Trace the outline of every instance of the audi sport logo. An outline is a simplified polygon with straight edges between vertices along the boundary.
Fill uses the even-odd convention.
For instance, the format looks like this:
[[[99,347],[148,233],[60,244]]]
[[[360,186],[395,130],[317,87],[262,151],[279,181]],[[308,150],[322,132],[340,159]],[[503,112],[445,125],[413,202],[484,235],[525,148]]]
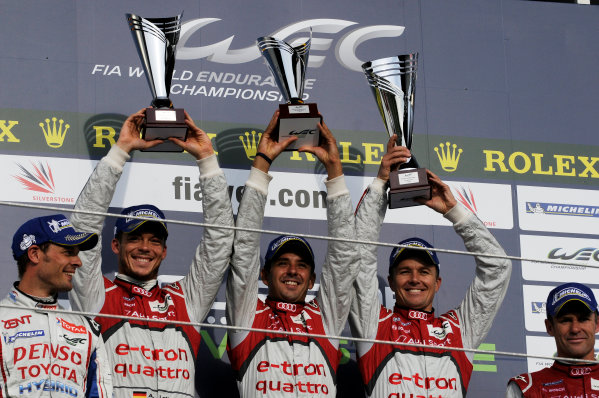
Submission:
[[[416,319],[427,320],[429,315],[423,312],[411,310],[412,311],[409,311],[408,317],[412,319]]]
[[[570,373],[573,376],[579,376],[586,375],[591,373],[591,368],[587,367],[573,367],[575,368],[571,368]]]
[[[297,305],[292,303],[278,302],[277,301],[276,308],[284,311],[288,311],[295,312],[297,309]]]

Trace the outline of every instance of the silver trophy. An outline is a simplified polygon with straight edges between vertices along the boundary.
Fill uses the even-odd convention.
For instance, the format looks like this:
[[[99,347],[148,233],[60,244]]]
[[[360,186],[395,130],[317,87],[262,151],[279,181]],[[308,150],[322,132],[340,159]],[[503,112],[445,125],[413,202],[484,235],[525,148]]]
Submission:
[[[284,140],[295,135],[299,139],[285,150],[294,150],[304,145],[315,146],[319,145],[320,135],[317,124],[322,121],[315,103],[304,103],[302,99],[305,79],[305,72],[307,68],[311,38],[301,45],[293,47],[284,41],[271,37],[258,37],[257,45],[268,66],[281,93],[287,103],[279,105],[278,140]]]
[[[142,129],[142,137],[147,140],[161,139],[165,140],[169,137],[175,137],[185,141],[187,134],[187,129],[183,108],[174,108],[169,96],[172,77],[174,70],[176,48],[181,28],[181,20],[182,14],[174,17],[160,18],[143,18],[134,14],[127,14],[127,18],[138,53],[142,61],[146,77],[153,96],[151,107],[146,109],[146,121]],[[182,148],[170,141],[166,141],[161,144],[147,150],[149,151],[170,152],[182,152]]]
[[[364,63],[362,67],[371,88],[389,136],[397,134],[396,144],[412,149],[415,87],[418,57],[417,53],[378,59]],[[413,154],[408,162],[400,165],[398,170],[392,171],[390,175],[389,208],[397,208],[418,205],[415,199],[420,198],[430,199],[431,191],[425,169],[419,167]]]

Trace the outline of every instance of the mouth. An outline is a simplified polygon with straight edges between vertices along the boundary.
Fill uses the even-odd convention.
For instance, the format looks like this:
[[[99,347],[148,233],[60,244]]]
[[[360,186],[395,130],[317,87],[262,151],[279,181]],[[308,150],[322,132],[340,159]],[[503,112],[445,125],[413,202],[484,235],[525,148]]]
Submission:
[[[301,284],[297,281],[289,280],[285,280],[287,281],[283,281],[284,285],[292,287],[296,287],[300,285]]]
[[[151,262],[152,260],[153,259],[148,257],[142,256],[132,256],[132,259],[138,263],[141,264],[147,264]]]

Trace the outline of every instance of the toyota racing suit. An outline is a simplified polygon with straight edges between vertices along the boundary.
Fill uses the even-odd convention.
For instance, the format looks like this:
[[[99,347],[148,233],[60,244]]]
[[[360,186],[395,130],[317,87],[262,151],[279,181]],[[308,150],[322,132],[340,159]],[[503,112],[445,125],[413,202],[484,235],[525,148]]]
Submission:
[[[0,318],[2,335],[0,357],[1,378],[0,383],[0,397],[26,397],[30,398],[47,397],[83,398],[88,397],[111,398],[112,394],[111,374],[99,328],[95,322],[80,315],[37,311],[46,309],[50,310],[61,309],[58,305],[55,297],[46,300],[34,298],[20,291],[16,282],[14,287],[0,304],[19,308],[0,308]]]
[[[79,253],[83,264],[77,272],[73,281],[74,287],[70,294],[70,300],[74,309],[91,312],[191,322],[201,322],[209,311],[228,265],[232,248],[233,232],[227,229],[205,228],[202,241],[198,247],[187,277],[160,289],[156,280],[141,283],[120,273],[113,282],[103,277],[101,269],[102,260],[100,243],[92,250]],[[194,396],[195,361],[200,342],[200,333],[197,327],[149,322],[97,317],[96,321],[100,324],[112,368],[115,398],[131,398],[135,396],[182,398]],[[108,155],[100,161],[77,200],[76,209],[105,212],[110,204],[116,186],[129,155],[114,144]],[[204,219],[206,223],[232,226],[234,222],[225,177],[214,156],[198,161],[201,173],[200,182],[203,198]],[[73,225],[82,230],[101,234],[104,217],[75,213],[71,218]]]
[[[391,311],[380,305],[378,296],[379,290],[377,275],[377,246],[365,245],[361,250],[362,258],[361,270],[354,284],[356,295],[350,315],[350,324],[355,337],[438,346],[434,349],[366,343],[358,343],[357,350],[359,366],[368,396],[398,398],[409,397],[444,398],[465,396],[472,370],[473,353],[443,350],[443,347],[477,348],[489,330],[506,292],[511,271],[511,262],[503,259],[476,256],[476,272],[475,277],[459,307],[440,316],[426,312],[396,307]],[[468,251],[496,254],[504,254],[503,250],[479,219],[459,203],[444,216],[454,224],[455,230],[463,240]],[[384,181],[375,179],[363,196],[356,215],[356,231],[358,239],[378,240],[387,205],[387,199],[384,189]]]
[[[508,388],[506,394],[506,398],[542,398],[546,397],[559,398],[572,398],[576,397],[587,398],[599,398],[599,365],[583,364],[568,364],[556,361],[552,366],[532,373],[525,373],[511,379],[508,384]]]
[[[351,288],[359,267],[355,245],[350,243],[329,241],[326,259],[322,271],[319,290],[316,299],[304,304],[280,302],[269,299],[264,302],[258,299],[258,277],[260,266],[260,233],[237,231],[235,235],[234,251],[227,283],[227,316],[230,325],[273,330],[272,333],[237,331],[229,333],[228,355],[237,379],[241,397],[289,397],[336,396],[336,370],[341,356],[338,340],[276,334],[277,330],[305,333],[338,335],[342,332],[349,312]],[[354,222],[350,197],[342,175],[324,183],[328,186],[327,213],[329,236],[352,239],[354,235]],[[263,219],[270,176],[252,167],[239,208],[237,226],[248,228],[261,228]]]

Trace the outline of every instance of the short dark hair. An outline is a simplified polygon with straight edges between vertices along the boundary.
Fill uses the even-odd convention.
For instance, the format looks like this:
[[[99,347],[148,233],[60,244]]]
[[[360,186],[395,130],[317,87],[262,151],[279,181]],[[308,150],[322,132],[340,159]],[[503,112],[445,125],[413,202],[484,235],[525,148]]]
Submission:
[[[131,235],[140,235],[146,232],[152,233],[156,236],[162,240],[163,245],[166,245],[167,235],[163,228],[158,228],[161,224],[154,222],[146,222],[133,231],[129,232],[124,232],[120,230],[115,234],[114,238],[120,243],[122,243],[122,239],[124,234]]]
[[[440,275],[440,268],[438,264],[435,264],[430,261],[430,257],[423,251],[412,250],[408,253],[406,255],[391,265],[389,269],[389,275],[392,276],[398,266],[400,262],[406,259],[413,259],[418,261],[426,265],[430,266],[434,266],[437,274],[438,279]]]
[[[17,264],[18,274],[19,280],[24,275],[26,268],[30,261],[28,256],[28,252],[25,252],[24,254],[20,256],[17,260]],[[48,249],[52,243],[48,241],[37,245],[43,253],[46,253]]]

